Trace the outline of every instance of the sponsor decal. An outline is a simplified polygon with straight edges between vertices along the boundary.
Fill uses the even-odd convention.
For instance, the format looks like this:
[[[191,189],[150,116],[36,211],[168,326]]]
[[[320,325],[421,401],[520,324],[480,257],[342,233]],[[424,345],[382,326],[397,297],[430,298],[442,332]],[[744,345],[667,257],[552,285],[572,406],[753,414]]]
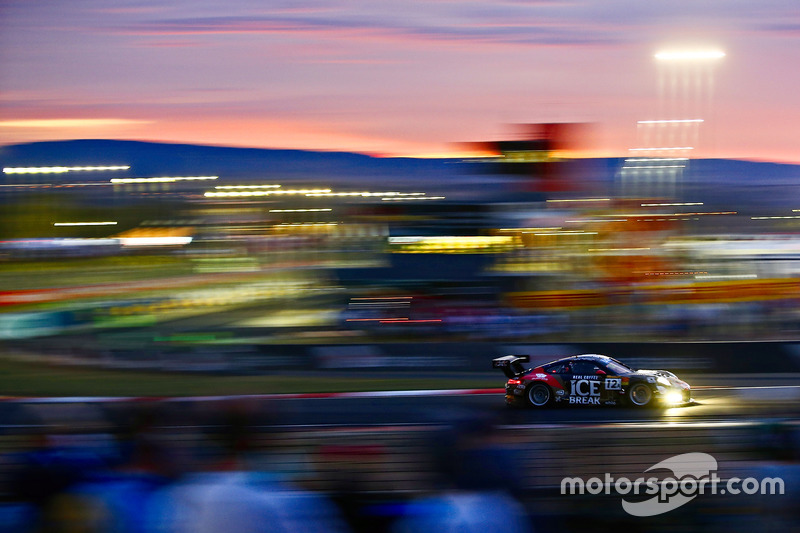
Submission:
[[[600,382],[586,379],[574,379],[570,382],[571,386],[570,396],[587,397],[585,396],[600,397]]]
[[[569,404],[595,405],[599,405],[599,398],[595,397],[581,396],[569,396]]]

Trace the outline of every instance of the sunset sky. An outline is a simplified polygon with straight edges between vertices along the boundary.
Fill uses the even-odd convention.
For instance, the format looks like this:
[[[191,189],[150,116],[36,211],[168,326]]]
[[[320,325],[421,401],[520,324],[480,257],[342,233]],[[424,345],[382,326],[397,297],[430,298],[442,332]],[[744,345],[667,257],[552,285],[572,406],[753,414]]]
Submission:
[[[692,156],[800,162],[800,8],[796,0],[316,0],[155,0],[0,0],[0,144],[83,138],[129,139],[236,146],[343,150],[377,154],[422,156],[455,155],[464,142],[498,140],[508,137],[510,123],[591,122],[581,155],[626,156],[642,144],[640,121],[668,118],[703,119]],[[686,105],[705,116],[664,116],[665,96],[659,89],[659,50],[724,50],[725,56],[702,68],[702,80],[695,66],[685,65],[680,83],[701,83],[713,99]]]

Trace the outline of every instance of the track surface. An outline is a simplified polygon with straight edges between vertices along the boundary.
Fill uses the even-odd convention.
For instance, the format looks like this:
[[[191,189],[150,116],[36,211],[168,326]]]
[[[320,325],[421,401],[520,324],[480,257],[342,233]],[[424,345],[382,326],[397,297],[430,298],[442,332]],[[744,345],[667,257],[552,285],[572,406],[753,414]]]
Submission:
[[[425,424],[440,423],[454,418],[475,417],[488,417],[499,423],[513,425],[587,424],[606,423],[706,423],[768,418],[796,418],[800,413],[800,384],[746,386],[723,384],[694,389],[695,404],[667,409],[636,409],[621,407],[558,407],[543,409],[514,409],[505,407],[502,391],[497,393],[452,395],[340,397],[274,400],[273,410],[287,425],[298,426]]]
[[[435,425],[458,420],[480,419],[503,425],[532,426],[618,424],[712,424],[777,419],[800,419],[800,376],[714,376],[686,380],[693,384],[694,404],[672,408],[651,408],[641,409],[616,406],[554,407],[542,409],[506,408],[502,389],[460,390],[394,391],[351,393],[267,395],[238,397],[164,398],[166,402],[185,403],[209,402],[208,409],[213,410],[216,401],[234,398],[249,398],[262,404],[275,424],[285,427],[304,428],[349,427],[373,427],[407,425]],[[142,398],[88,398],[5,398],[13,403],[67,403],[131,401]]]

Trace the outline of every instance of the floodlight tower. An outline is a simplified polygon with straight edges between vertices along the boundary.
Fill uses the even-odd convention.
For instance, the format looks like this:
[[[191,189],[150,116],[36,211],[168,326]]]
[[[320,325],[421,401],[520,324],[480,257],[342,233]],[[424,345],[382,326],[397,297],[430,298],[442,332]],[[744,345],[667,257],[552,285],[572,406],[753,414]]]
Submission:
[[[669,50],[659,52],[654,55],[657,67],[657,96],[655,118],[637,122],[638,147],[630,149],[630,156],[626,161],[621,174],[622,194],[626,196],[655,196],[673,198],[679,196],[682,179],[690,158],[697,152],[700,141],[700,131],[711,111],[714,87],[714,67],[726,54],[719,50]]]

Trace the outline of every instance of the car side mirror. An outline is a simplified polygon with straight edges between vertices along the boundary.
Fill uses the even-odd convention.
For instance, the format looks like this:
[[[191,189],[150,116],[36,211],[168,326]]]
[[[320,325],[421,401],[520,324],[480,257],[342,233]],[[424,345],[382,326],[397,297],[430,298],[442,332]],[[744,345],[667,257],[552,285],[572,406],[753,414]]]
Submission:
[[[599,368],[596,372],[596,375],[606,375],[608,374],[604,371],[600,369]]]

